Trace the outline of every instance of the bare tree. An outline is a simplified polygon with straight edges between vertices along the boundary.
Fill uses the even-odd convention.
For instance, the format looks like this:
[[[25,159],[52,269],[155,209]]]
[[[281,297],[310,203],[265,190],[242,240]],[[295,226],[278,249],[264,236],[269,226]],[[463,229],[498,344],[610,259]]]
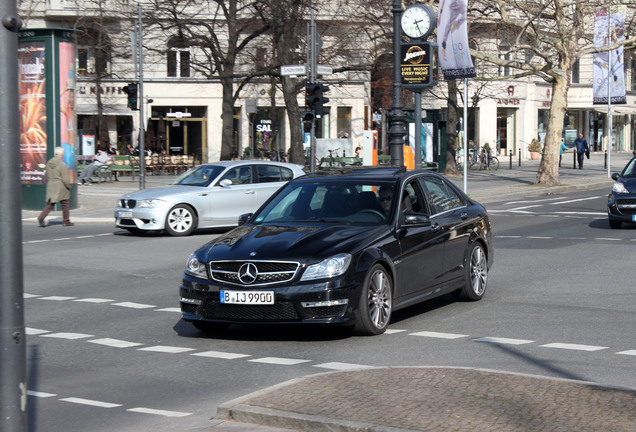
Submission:
[[[517,72],[501,79],[510,79],[528,76],[538,76],[552,85],[549,119],[544,149],[537,175],[536,182],[545,185],[559,185],[558,161],[560,145],[572,70],[575,64],[582,56],[619,47],[623,45],[633,45],[636,41],[636,37],[626,38],[623,42],[602,48],[597,48],[593,46],[592,34],[595,12],[604,5],[600,2],[585,0],[480,0],[480,15],[477,19],[485,30],[490,26],[490,34],[498,35],[500,40],[493,43],[505,42],[498,47],[491,45],[482,50],[471,50],[471,54],[475,57],[496,65],[514,68]],[[503,51],[505,59],[490,53]]]

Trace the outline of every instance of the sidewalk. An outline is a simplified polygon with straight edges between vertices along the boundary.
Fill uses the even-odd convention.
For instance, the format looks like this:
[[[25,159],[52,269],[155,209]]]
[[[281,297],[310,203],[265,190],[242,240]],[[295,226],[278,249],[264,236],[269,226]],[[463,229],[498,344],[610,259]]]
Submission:
[[[636,431],[636,389],[611,388],[583,382],[468,368],[422,367],[364,369],[319,374],[292,380],[222,404],[208,426],[198,432],[409,432],[413,431],[468,432],[532,432],[536,431],[619,432]],[[572,153],[565,153],[560,174],[561,186],[549,187],[533,186],[540,161],[523,161],[520,168],[516,159],[509,169],[509,159],[501,158],[499,171],[469,171],[467,182],[468,195],[483,203],[600,188],[608,193],[613,182],[608,176],[603,154],[592,154],[582,170],[572,168]],[[78,193],[79,208],[70,211],[73,222],[100,222],[114,224],[113,213],[117,199],[122,195],[139,189],[139,182],[123,177],[119,182],[80,186]],[[611,172],[619,172],[632,157],[632,152],[611,154]],[[147,188],[169,184],[175,176],[146,176],[145,181]],[[37,211],[22,211],[24,222],[36,224]],[[452,181],[463,190],[464,177],[452,177]],[[51,212],[52,219],[61,221],[61,212]]]

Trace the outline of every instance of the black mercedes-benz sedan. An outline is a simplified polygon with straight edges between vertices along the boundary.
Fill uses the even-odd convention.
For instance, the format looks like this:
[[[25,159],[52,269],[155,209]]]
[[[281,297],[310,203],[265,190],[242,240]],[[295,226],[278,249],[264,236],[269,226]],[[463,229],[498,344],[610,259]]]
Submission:
[[[608,196],[607,212],[609,224],[612,229],[619,229],[623,222],[630,223],[636,223],[636,158],[632,158],[626,165],[620,173],[613,173],[611,177],[615,182]]]
[[[242,216],[238,227],[204,245],[188,258],[180,290],[181,317],[203,331],[221,330],[231,324],[328,324],[353,326],[357,334],[373,335],[383,333],[387,328],[393,311],[449,293],[466,300],[480,300],[484,295],[493,258],[492,236],[489,217],[484,207],[467,196],[445,177],[430,171],[408,171],[403,168],[375,168],[301,177],[291,181],[277,192],[256,213]]]

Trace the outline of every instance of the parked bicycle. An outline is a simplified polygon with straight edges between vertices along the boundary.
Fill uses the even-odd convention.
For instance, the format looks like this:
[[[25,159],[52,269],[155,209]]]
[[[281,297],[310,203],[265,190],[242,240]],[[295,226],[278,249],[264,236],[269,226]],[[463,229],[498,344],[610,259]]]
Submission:
[[[469,160],[468,169],[472,169],[476,168],[479,161],[477,155],[477,153],[473,150],[475,149],[470,148],[469,151]],[[464,162],[463,154],[458,153],[456,156],[456,161],[458,171],[462,171]]]
[[[480,155],[480,165],[479,169],[486,169],[497,170],[499,167],[499,161],[497,157],[492,155],[490,151],[483,151]]]

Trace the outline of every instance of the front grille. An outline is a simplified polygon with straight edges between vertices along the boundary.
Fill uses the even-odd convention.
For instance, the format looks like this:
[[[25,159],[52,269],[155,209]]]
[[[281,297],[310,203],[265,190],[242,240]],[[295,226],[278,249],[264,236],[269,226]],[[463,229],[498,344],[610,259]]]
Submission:
[[[136,205],[136,200],[132,199],[121,199],[119,200],[120,204],[120,207],[123,208],[130,209],[134,209]]]
[[[181,303],[181,308],[182,312],[194,315],[195,314],[196,314],[197,305],[193,304],[183,303]]]
[[[631,198],[627,199],[628,198],[616,199],[616,205],[621,214],[627,215],[631,215],[636,214],[636,199]]]
[[[209,263],[209,268],[212,279],[219,282],[247,286],[255,286],[286,282],[293,280],[300,266],[298,262],[264,261],[217,261]],[[244,283],[240,281],[239,274],[241,267],[248,263],[253,264],[256,268],[256,279],[250,283]]]
[[[285,321],[298,320],[298,314],[293,304],[289,302],[279,302],[273,305],[245,305],[221,304],[217,301],[213,300],[208,300],[205,305],[203,318],[208,319],[221,319],[251,321]]]
[[[339,317],[343,315],[348,305],[339,305],[337,306],[317,307],[305,308],[305,311],[311,313],[314,318],[320,318]]]

